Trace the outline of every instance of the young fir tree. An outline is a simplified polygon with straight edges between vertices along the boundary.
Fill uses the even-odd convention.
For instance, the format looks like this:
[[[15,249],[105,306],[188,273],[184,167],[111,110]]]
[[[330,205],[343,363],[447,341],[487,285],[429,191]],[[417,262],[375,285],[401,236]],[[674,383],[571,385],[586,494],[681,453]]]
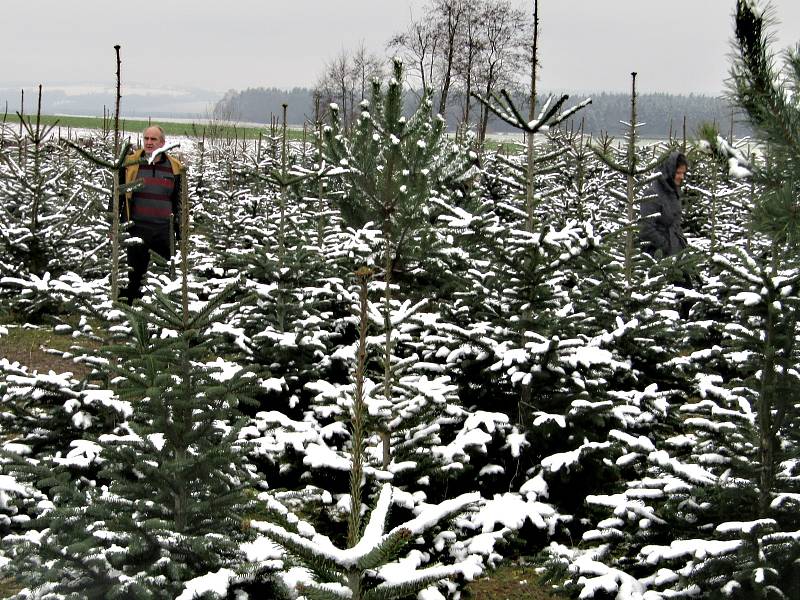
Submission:
[[[44,231],[48,217],[57,214],[59,196],[57,183],[64,173],[57,171],[57,166],[46,160],[46,154],[53,149],[53,144],[47,140],[54,126],[41,125],[41,89],[40,85],[37,114],[34,119],[17,112],[20,122],[20,133],[16,139],[16,153],[10,152],[11,145],[3,149],[0,155],[3,165],[2,179],[5,184],[4,195],[10,200],[3,203],[4,224],[2,237],[6,261],[15,261],[5,267],[3,274],[30,272],[41,276],[46,269],[53,253],[48,244],[47,236]]]
[[[725,140],[714,125],[706,123],[699,128],[696,149],[689,154],[692,165],[691,182],[684,187],[686,202],[685,229],[698,236],[709,240],[707,252],[712,255],[730,246],[738,239],[751,239],[750,194],[752,179],[750,171],[745,168],[752,162],[745,157],[745,144],[749,146],[749,139],[737,142]]]
[[[59,495],[59,488],[84,491],[96,477],[100,467],[99,453],[95,441],[98,436],[109,432],[130,413],[130,407],[126,402],[115,401],[110,393],[84,381],[77,380],[72,373],[42,373],[2,358],[0,362],[0,426],[4,432],[0,450],[0,468],[5,489],[0,518],[0,539],[4,539],[3,548],[10,556],[14,555],[13,539],[30,534],[31,520],[48,513]]]
[[[97,198],[85,175],[56,142],[53,127],[41,124],[41,88],[37,112],[33,117],[19,113],[20,124],[19,132],[10,131],[0,152],[0,192],[4,199],[0,208],[0,278],[8,277],[37,280],[70,272],[87,273],[98,263],[98,250],[103,244],[103,240],[91,223],[97,212]],[[40,298],[32,305],[27,297],[17,294],[14,285],[0,285],[0,295],[30,320],[58,311],[57,302]],[[7,128],[3,125],[4,137]]]
[[[391,600],[408,597],[447,578],[466,572],[473,573],[473,567],[468,563],[407,570],[398,569],[403,552],[413,539],[465,510],[479,499],[479,493],[466,494],[427,509],[415,518],[388,530],[389,512],[393,502],[393,486],[384,483],[368,520],[364,523],[362,499],[365,489],[370,483],[365,455],[369,426],[365,381],[368,354],[367,335],[369,323],[368,282],[373,272],[363,266],[356,274],[359,280],[359,333],[354,386],[349,404],[351,425],[349,454],[350,478],[349,511],[346,549],[339,549],[328,536],[317,533],[311,524],[279,514],[275,520],[284,524],[253,521],[251,526],[282,546],[311,573],[295,584],[297,591],[310,600]]]
[[[462,403],[471,413],[452,441],[444,436],[455,472],[481,480],[485,491],[525,490],[525,503],[533,512],[546,494],[568,514],[547,521],[551,531],[563,531],[564,522],[573,521],[577,533],[582,503],[581,492],[608,485],[610,470],[605,463],[607,430],[620,420],[622,399],[612,400],[606,389],[628,377],[629,367],[614,353],[614,342],[620,332],[604,330],[608,317],[588,328],[584,307],[597,300],[591,289],[602,277],[592,264],[597,252],[592,223],[569,220],[539,226],[534,234],[524,231],[527,216],[518,186],[504,165],[486,161],[484,179],[488,193],[479,191],[475,205],[446,206],[447,212],[439,218],[447,224],[446,235],[452,239],[464,264],[465,289],[455,291],[452,303],[441,307],[441,319],[428,321],[430,346],[422,356],[454,376]],[[519,398],[523,384],[533,390],[526,407],[525,426],[519,426]],[[541,530],[527,538],[532,552],[542,538]],[[543,202],[536,215],[536,223],[543,223],[548,209]],[[484,440],[469,449],[468,438]],[[552,179],[542,176],[540,182],[552,187]],[[561,455],[575,455],[576,460],[558,460]],[[481,456],[480,447],[488,448],[488,457]],[[587,295],[577,306],[578,292]],[[460,485],[460,474],[449,487]],[[454,451],[460,440],[464,451]]]
[[[57,489],[55,507],[30,524],[42,534],[35,539],[22,535],[17,538],[12,572],[33,589],[96,598],[173,598],[188,580],[224,567],[239,569],[244,561],[238,545],[250,536],[241,526],[246,515],[254,509],[255,478],[243,459],[245,454],[237,439],[243,422],[238,416],[239,404],[248,400],[257,378],[246,369],[221,359],[210,360],[214,346],[213,324],[231,312],[232,288],[188,315],[179,300],[156,290],[154,304],[126,311],[129,321],[123,340],[107,349],[108,367],[114,375],[113,388],[120,399],[131,402],[132,414],[111,432],[92,441],[102,461],[93,487],[72,490],[64,481]]]
[[[589,207],[598,204],[598,199],[603,189],[603,182],[601,176],[603,170],[594,158],[594,154],[591,148],[592,138],[584,133],[584,120],[582,117],[580,128],[576,130],[565,131],[555,138],[555,143],[565,147],[564,166],[556,171],[557,180],[560,185],[559,196],[563,203],[562,211],[564,218],[572,218],[582,221],[590,218]]]
[[[670,419],[681,419],[675,436],[666,437],[615,435],[627,452],[618,461],[626,473],[625,488],[614,495],[599,495],[586,499],[598,512],[597,527],[584,535],[584,541],[599,545],[591,549],[610,566],[637,575],[639,589],[666,595],[692,593],[711,598],[788,598],[796,596],[798,574],[794,563],[800,550],[796,541],[797,441],[786,425],[777,455],[772,458],[777,468],[766,494],[762,492],[764,473],[760,411],[763,394],[774,387],[776,395],[767,398],[778,407],[772,412],[776,425],[796,419],[796,379],[781,354],[793,325],[784,321],[797,305],[797,269],[773,273],[741,250],[715,256],[718,274],[711,278],[714,287],[710,295],[719,298],[723,335],[688,354],[674,356],[665,366],[692,380],[692,390],[671,417],[667,411],[679,396],[662,396],[664,411],[661,427]],[[592,580],[583,580],[582,585],[591,586]],[[583,573],[578,568],[574,582]]]
[[[535,137],[538,132],[547,132],[558,125],[578,111],[591,103],[591,99],[587,99],[569,109],[559,112],[570,96],[564,95],[556,99],[551,96],[543,104],[538,116],[535,115],[535,91],[532,90],[528,119],[524,118],[506,90],[501,90],[500,95],[494,94],[487,98],[477,95],[473,96],[490,111],[515,128],[525,133],[527,142],[526,160],[522,167],[513,166],[524,176],[520,179],[525,191],[526,230],[530,232],[534,230],[537,206],[542,198],[536,194],[536,176],[539,169],[536,165],[550,160],[566,151],[558,148],[554,153],[547,153],[543,156],[536,156]],[[534,49],[533,65],[535,73],[536,58]],[[535,75],[532,73],[532,83],[535,83]]]
[[[695,580],[706,586],[724,584],[723,591],[734,597],[792,597],[800,590],[799,574],[793,561],[800,552],[796,539],[782,532],[797,530],[793,498],[797,490],[794,475],[797,469],[797,440],[793,433],[800,409],[795,401],[798,381],[792,370],[797,363],[797,250],[798,240],[797,201],[800,177],[800,144],[796,133],[800,115],[792,93],[799,83],[800,52],[788,51],[784,68],[778,71],[768,39],[769,20],[766,8],[742,0],[737,3],[735,18],[735,54],[730,88],[735,101],[746,111],[765,150],[765,161],[749,164],[755,184],[763,190],[757,195],[752,209],[753,229],[765,238],[753,240],[750,251],[716,258],[728,302],[736,306],[731,323],[726,328],[729,360],[735,364],[737,376],[731,380],[732,392],[741,396],[740,407],[749,407],[750,427],[740,427],[751,445],[744,461],[738,464],[745,489],[758,498],[749,512],[737,511],[736,522],[718,524],[717,535],[735,549],[713,559],[694,558]],[[732,168],[740,168],[747,162],[731,151]]]
[[[258,300],[243,307],[229,323],[228,336],[278,383],[260,398],[265,409],[277,405],[296,417],[306,408],[309,398],[304,389],[306,382],[328,376],[333,343],[347,327],[341,322],[347,305],[342,300],[342,266],[332,259],[338,239],[338,220],[329,214],[320,239],[317,224],[320,202],[327,204],[328,198],[309,198],[309,192],[317,187],[329,169],[320,155],[311,165],[303,149],[288,141],[285,122],[274,157],[258,147],[247,149],[218,187],[227,196],[200,208],[201,218],[205,224],[202,243],[213,256],[200,267],[206,276],[221,282],[232,276],[243,277],[243,288],[254,293]]]
[[[758,269],[770,275],[773,283],[760,290],[765,306],[760,322],[763,333],[763,364],[758,401],[759,451],[761,466],[759,511],[766,513],[770,505],[784,431],[790,427],[797,410],[787,398],[786,386],[795,387],[796,383],[787,370],[795,363],[798,350],[796,341],[798,314],[798,307],[777,297],[790,295],[793,290],[785,287],[786,274],[781,276],[781,271],[792,273],[800,266],[797,261],[800,238],[800,221],[797,217],[800,188],[800,138],[798,134],[800,112],[794,95],[800,83],[800,50],[796,49],[787,53],[785,67],[780,71],[776,70],[768,36],[769,21],[764,10],[754,3],[739,0],[735,19],[736,53],[732,70],[732,92],[736,100],[747,113],[765,148],[765,161],[755,169],[754,176],[764,189],[753,208],[753,218],[756,229],[766,235],[771,243],[770,253],[764,258],[768,263]]]
[[[552,96],[545,101],[537,117],[535,112],[536,108],[535,76],[537,63],[538,17],[538,5],[534,5],[534,42],[532,48],[531,71],[531,85],[529,101],[529,119],[524,118],[506,90],[502,90],[499,96],[493,93],[487,98],[475,95],[476,99],[484,106],[484,111],[493,113],[526,135],[526,152],[524,164],[519,165],[509,164],[517,171],[516,176],[521,188],[524,188],[524,203],[526,215],[524,231],[532,235],[541,222],[537,220],[537,207],[546,195],[535,192],[541,181],[537,182],[537,172],[559,169],[558,163],[553,164],[553,160],[566,152],[565,148],[561,147],[537,157],[537,150],[535,146],[535,135],[541,131],[545,132],[555,127],[577,111],[591,103],[590,98],[571,108],[559,113],[560,109],[569,97],[565,94],[557,100]],[[531,387],[529,381],[523,381],[521,387],[521,392],[517,410],[518,422],[523,426],[527,424],[526,414],[531,403]],[[530,305],[524,312],[519,322],[519,332],[524,337],[533,305]],[[535,264],[523,260],[519,274],[537,270]],[[542,164],[549,164],[549,169],[542,169]]]
[[[120,198],[127,192],[131,192],[142,185],[141,181],[135,181],[129,184],[120,185],[117,174],[123,168],[131,146],[129,142],[122,145],[117,154],[112,160],[107,160],[96,154],[90,152],[68,139],[65,143],[72,148],[79,154],[101,168],[107,171],[111,178],[111,183],[110,187],[111,197],[110,207],[111,211],[111,258],[109,267],[110,279],[110,295],[112,300],[116,301],[119,289],[120,250],[123,239],[122,228],[120,221]]]
[[[419,387],[412,380],[420,376],[409,371],[417,359],[406,354],[397,346],[396,328],[400,321],[425,304],[424,300],[404,306],[395,299],[404,292],[409,295],[418,279],[432,276],[426,270],[426,258],[433,253],[436,239],[430,224],[433,217],[431,206],[432,187],[437,181],[456,178],[467,167],[444,139],[444,119],[433,115],[430,92],[426,91],[417,110],[408,119],[403,113],[403,64],[395,58],[392,77],[384,90],[379,81],[373,82],[371,100],[361,102],[361,112],[350,135],[343,134],[334,106],[332,126],[324,130],[327,154],[346,171],[342,175],[349,187],[347,201],[342,203],[341,210],[345,224],[360,228],[369,223],[380,228],[381,236],[375,251],[382,266],[383,303],[380,310],[383,323],[383,408],[377,422],[383,441],[383,467],[387,468],[392,458],[392,448],[400,441],[408,441],[407,426],[415,427],[426,418],[424,412],[442,410],[427,398],[421,402],[409,401],[409,394],[417,397]]]
[[[631,114],[625,139],[626,143],[625,154],[622,160],[617,159],[607,148],[593,147],[599,158],[615,171],[625,176],[626,180],[626,189],[624,194],[618,192],[613,194],[624,202],[624,216],[617,220],[622,221],[625,233],[624,260],[624,270],[626,283],[631,287],[633,280],[633,269],[639,220],[637,212],[636,195],[651,179],[642,177],[662,163],[667,153],[644,164],[638,148],[638,131],[642,124],[637,121],[637,108],[636,75],[635,71],[631,75]]]
[[[779,260],[787,260],[796,255],[800,222],[796,208],[800,178],[800,142],[797,124],[800,119],[800,111],[797,106],[795,93],[798,85],[798,67],[800,52],[796,49],[787,51],[783,68],[778,69],[775,64],[775,54],[769,43],[768,30],[770,23],[767,9],[761,8],[758,3],[741,0],[737,2],[735,25],[735,57],[731,72],[731,93],[734,99],[746,112],[766,153],[764,164],[755,171],[755,180],[765,186],[765,191],[757,198],[753,213],[753,219],[758,230],[768,235],[775,244]]]

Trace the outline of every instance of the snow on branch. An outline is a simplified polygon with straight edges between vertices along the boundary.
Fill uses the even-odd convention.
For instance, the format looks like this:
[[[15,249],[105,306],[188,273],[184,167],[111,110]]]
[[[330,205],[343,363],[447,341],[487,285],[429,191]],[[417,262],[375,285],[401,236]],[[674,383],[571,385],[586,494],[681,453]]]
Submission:
[[[147,162],[150,165],[154,164],[158,157],[165,154],[169,151],[174,149],[180,147],[180,142],[174,142],[174,143],[161,147],[154,151],[150,157]]]
[[[554,96],[548,97],[536,119],[530,121],[523,117],[507,90],[503,89],[499,95],[491,93],[488,99],[474,92],[472,96],[498,117],[512,126],[529,134],[533,134],[539,131],[546,131],[549,127],[557,125],[570,116],[591,103],[591,97],[575,106],[560,113],[559,111],[565,102],[569,99],[569,95],[564,94],[556,100]]]

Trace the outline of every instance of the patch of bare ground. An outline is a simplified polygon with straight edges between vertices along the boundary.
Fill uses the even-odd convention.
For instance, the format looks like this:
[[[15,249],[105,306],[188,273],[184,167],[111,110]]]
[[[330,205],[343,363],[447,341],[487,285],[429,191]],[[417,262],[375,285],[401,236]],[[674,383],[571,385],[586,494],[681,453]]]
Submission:
[[[484,577],[471,582],[467,585],[462,596],[465,600],[563,600],[564,596],[557,595],[550,586],[539,582],[539,576],[532,565],[516,564],[504,564],[489,573]]]
[[[4,599],[9,597],[12,595],[18,593],[22,589],[17,582],[12,579],[5,578],[7,579],[0,579],[0,598]]]
[[[8,333],[0,333],[0,358],[5,358],[11,362],[17,362],[31,370],[46,373],[53,371],[57,373],[71,372],[75,378],[82,378],[88,374],[89,370],[85,365],[72,361],[77,343],[72,336],[55,332],[52,328],[43,326],[17,325],[8,324],[2,326]],[[95,342],[82,338],[79,343],[84,346],[91,345],[96,346]]]

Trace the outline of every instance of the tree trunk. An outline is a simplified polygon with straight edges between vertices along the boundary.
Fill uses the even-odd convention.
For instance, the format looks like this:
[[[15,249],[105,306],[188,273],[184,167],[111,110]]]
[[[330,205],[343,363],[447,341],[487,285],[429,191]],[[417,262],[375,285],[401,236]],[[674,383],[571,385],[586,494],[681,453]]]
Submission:
[[[636,104],[636,72],[632,72],[631,101],[631,112],[630,131],[627,152],[627,167],[628,171],[626,175],[627,187],[627,226],[624,267],[624,272],[627,286],[631,286],[632,274],[632,267],[634,248],[634,226],[636,222],[635,217],[635,186],[634,176],[636,164],[636,121],[637,117]]]
[[[367,411],[364,399],[363,381],[365,376],[366,354],[366,344],[368,325],[368,282],[371,276],[371,271],[364,266],[356,273],[359,284],[359,303],[360,307],[359,328],[359,340],[355,378],[355,392],[352,417],[352,430],[350,486],[350,513],[348,521],[348,547],[354,547],[358,542],[361,531],[361,504],[363,469],[363,446],[366,433],[364,429],[364,420]]]
[[[115,45],[116,61],[117,68],[116,73],[116,93],[115,106],[114,129],[114,155],[117,156],[119,152],[119,143],[120,139],[119,132],[119,119],[121,96],[121,84],[120,69],[121,65],[120,56],[120,45]]]
[[[119,242],[120,220],[119,215],[120,211],[119,182],[118,173],[112,172],[113,183],[112,190],[112,220],[111,243],[112,248],[111,265],[111,295],[112,301],[118,300],[119,286],[118,278],[119,268]]]
[[[463,123],[468,128],[470,123],[471,109],[472,79],[473,50],[470,48],[468,52],[465,77],[465,103],[463,117]]]
[[[188,173],[184,167],[181,174],[181,184],[180,195],[181,203],[180,228],[181,238],[180,242],[181,258],[182,286],[182,306],[184,327],[188,327],[189,318],[188,297],[188,251],[189,229],[189,211],[188,188]]]
[[[532,233],[534,222],[534,196],[535,158],[534,135],[530,133],[527,136],[526,208],[527,214],[527,231]],[[533,15],[534,23],[532,47],[530,90],[529,100],[529,122],[536,118],[536,89],[538,30],[538,0],[534,0],[533,9]]]
[[[391,288],[393,265],[391,220],[395,202],[390,193],[394,172],[395,156],[390,154],[385,170],[383,184],[383,219],[382,228],[384,237],[385,255],[385,271],[384,280],[385,284],[384,297],[384,327],[385,331],[384,346],[384,397],[387,405],[391,405],[392,393],[392,371],[391,367],[392,345],[391,301],[392,299]],[[387,469],[391,456],[391,437],[387,431],[385,435],[381,435],[383,443],[383,467]]]
[[[527,215],[526,226],[526,231],[532,233],[534,228],[535,160],[534,134],[528,132],[527,137],[526,202],[526,211]],[[532,48],[529,117],[529,122],[535,118],[537,45],[538,41],[538,0],[534,0],[534,24]],[[523,431],[527,424],[527,416],[531,401],[531,385],[523,382],[518,408],[518,422]],[[529,320],[532,307],[528,309],[529,314],[525,321]],[[525,332],[523,331],[522,342],[524,346]]]
[[[488,107],[482,104],[479,131],[479,142],[482,146],[485,141],[486,133],[488,125],[489,113]],[[487,83],[484,97],[488,99],[490,97],[493,81],[493,69],[491,66],[490,71],[487,79]]]
[[[459,22],[463,13],[463,9],[457,1],[451,4],[447,4],[445,8],[447,12],[447,51],[445,54],[445,65],[438,113],[445,117],[446,113],[446,108],[452,76],[453,61],[455,57],[456,41]]]
[[[772,306],[767,306],[767,320],[765,328],[764,353],[759,394],[758,416],[759,452],[760,471],[759,484],[759,517],[763,518],[769,515],[775,474],[775,450],[777,444],[776,433],[773,428],[772,415],[775,384],[775,370],[776,364],[774,314]]]

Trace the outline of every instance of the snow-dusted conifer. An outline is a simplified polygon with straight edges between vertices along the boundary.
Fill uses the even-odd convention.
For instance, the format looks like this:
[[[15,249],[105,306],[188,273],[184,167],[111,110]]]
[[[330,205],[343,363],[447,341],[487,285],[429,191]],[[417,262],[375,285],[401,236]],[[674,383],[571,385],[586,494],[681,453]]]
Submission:
[[[737,0],[735,19],[735,46],[736,52],[731,70],[731,92],[735,101],[746,111],[760,141],[765,145],[766,160],[754,173],[755,179],[766,187],[757,199],[752,216],[758,228],[782,247],[781,257],[795,258],[797,246],[800,241],[800,212],[797,207],[800,184],[800,126],[800,109],[797,104],[797,89],[800,84],[800,52],[797,48],[787,51],[782,69],[776,66],[775,53],[769,41],[770,20],[766,9],[746,0]]]
[[[745,160],[746,145],[750,146],[747,139],[733,145],[721,136],[714,125],[704,123],[700,128],[696,151],[691,153],[692,165],[692,180],[684,187],[686,201],[685,230],[697,235],[700,240],[709,239],[708,251],[710,255],[730,246],[736,239],[751,238],[750,200],[751,176],[744,178],[737,176],[731,168],[731,161],[738,163],[732,153]]]
[[[0,152],[0,193],[4,197],[0,207],[0,279],[0,291],[7,304],[31,320],[62,311],[56,299],[40,297],[34,301],[17,293],[18,285],[5,279],[28,280],[59,276],[68,272],[93,273],[98,263],[98,250],[104,245],[104,237],[98,234],[92,223],[97,217],[100,201],[88,181],[89,177],[68,156],[53,138],[52,127],[42,125],[38,109],[35,117],[19,115],[21,125],[19,133],[6,124],[2,125],[5,142]]]
[[[220,358],[213,360],[214,324],[236,308],[229,301],[234,287],[186,314],[179,299],[156,290],[154,303],[127,310],[128,324],[119,343],[106,349],[117,398],[131,403],[132,414],[112,432],[99,436],[92,444],[100,458],[100,470],[92,486],[59,496],[53,508],[31,523],[38,536],[18,536],[13,573],[33,588],[66,594],[82,593],[107,598],[174,598],[186,581],[223,567],[240,568],[244,561],[239,545],[250,535],[241,527],[246,514],[253,509],[256,480],[244,460],[245,453],[238,441],[240,403],[248,401],[257,377],[246,369]]]
[[[408,312],[408,308],[398,311],[395,300],[398,284],[403,281],[412,283],[425,269],[425,259],[435,238],[430,228],[432,186],[441,178],[454,175],[454,167],[466,166],[443,140],[444,119],[431,114],[432,100],[428,90],[411,118],[403,115],[403,64],[395,58],[392,77],[384,90],[378,80],[373,82],[371,101],[362,101],[360,115],[350,136],[341,133],[337,112],[333,110],[333,125],[325,129],[326,152],[346,171],[342,174],[350,191],[341,208],[345,223],[360,227],[372,222],[381,229],[381,238],[377,250],[383,269],[383,379],[384,425],[380,427],[384,445],[383,466],[387,467],[391,459],[392,438],[407,414],[420,419],[421,410],[405,411],[400,407],[414,391],[398,382],[415,359],[397,354],[395,331],[399,312]],[[412,302],[411,313],[425,304]],[[428,408],[436,409],[430,402],[425,402]],[[417,374],[406,373],[411,380]]]
[[[120,196],[125,193],[134,190],[143,184],[139,181],[120,186],[117,174],[122,169],[131,147],[129,142],[122,145],[117,156],[110,160],[106,160],[99,156],[90,152],[79,145],[67,140],[67,144],[84,157],[107,171],[111,176],[111,229],[111,243],[110,282],[111,296],[112,300],[116,300],[118,295],[119,287],[118,277],[119,273],[119,257],[121,241],[120,206]]]
[[[305,577],[295,585],[298,591],[310,600],[394,600],[414,594],[447,578],[466,573],[473,574],[475,566],[468,561],[460,564],[407,570],[400,559],[406,546],[414,539],[442,522],[464,511],[479,499],[479,493],[465,494],[422,511],[416,518],[388,530],[389,512],[392,505],[393,487],[388,483],[384,483],[366,524],[362,527],[362,489],[371,482],[365,471],[365,444],[368,433],[366,393],[364,385],[367,359],[368,304],[368,281],[372,274],[370,269],[363,267],[356,273],[359,280],[359,332],[354,389],[350,411],[351,422],[350,467],[350,494],[347,549],[340,549],[326,536],[317,533],[311,525],[302,521],[285,519],[290,528],[273,523],[253,521],[251,526],[282,546],[310,571],[311,577]]]
[[[639,221],[636,203],[636,195],[651,179],[641,177],[650,172],[665,159],[667,153],[644,164],[637,146],[639,136],[638,131],[642,124],[637,121],[637,108],[636,75],[634,71],[631,75],[631,115],[627,133],[625,137],[626,143],[625,154],[621,161],[606,148],[594,146],[596,153],[609,167],[625,176],[626,180],[626,189],[624,194],[618,192],[613,194],[624,202],[625,215],[623,220],[625,229],[624,267],[626,282],[631,286],[633,275],[633,267],[635,248],[635,241],[638,229],[637,225]]]

